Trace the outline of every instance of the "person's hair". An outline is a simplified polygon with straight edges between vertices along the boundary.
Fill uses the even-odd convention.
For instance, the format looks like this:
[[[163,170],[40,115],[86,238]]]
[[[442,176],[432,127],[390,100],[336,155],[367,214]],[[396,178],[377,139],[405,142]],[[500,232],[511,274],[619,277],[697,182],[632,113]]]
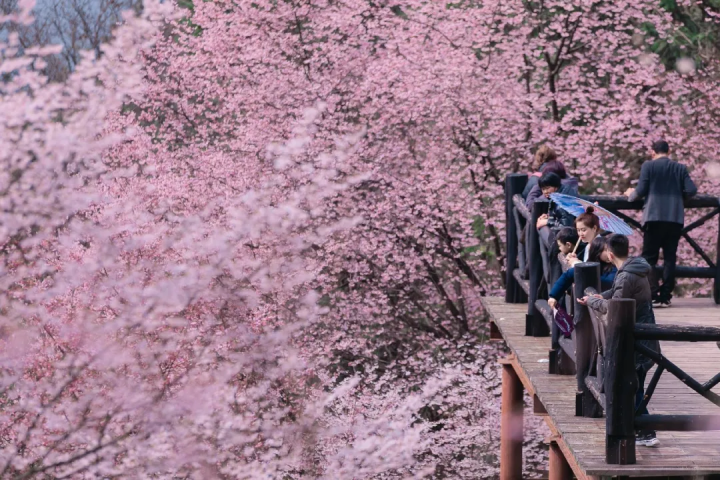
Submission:
[[[597,236],[590,244],[587,248],[589,248],[588,258],[588,262],[596,262],[600,263],[602,273],[607,273],[613,269],[613,265],[609,263],[603,262],[601,258],[601,254],[608,248],[608,241],[607,237]]]
[[[600,224],[598,216],[594,214],[595,209],[591,206],[588,206],[585,211],[585,212],[576,217],[575,221],[575,225],[582,223],[591,229],[594,228],[600,229]]]
[[[562,184],[561,179],[557,174],[553,173],[544,173],[540,179],[538,183],[540,189],[548,187],[554,187],[560,189]]]
[[[629,241],[627,236],[619,234],[613,234],[608,237],[607,242],[607,249],[616,257],[620,259],[626,259],[629,255]]]
[[[562,162],[558,160],[553,160],[545,163],[541,170],[543,174],[549,173],[553,173],[562,179],[564,179],[568,177],[566,170]]]
[[[669,152],[669,143],[663,140],[658,140],[652,143],[652,150],[657,154],[668,154]]]
[[[576,244],[579,239],[578,233],[574,228],[570,227],[564,227],[560,229],[556,236],[556,240],[560,241],[563,245],[567,243]]]
[[[546,163],[557,159],[557,155],[554,149],[548,145],[544,144],[539,147],[535,153],[534,158],[534,167],[537,169],[542,165]]]

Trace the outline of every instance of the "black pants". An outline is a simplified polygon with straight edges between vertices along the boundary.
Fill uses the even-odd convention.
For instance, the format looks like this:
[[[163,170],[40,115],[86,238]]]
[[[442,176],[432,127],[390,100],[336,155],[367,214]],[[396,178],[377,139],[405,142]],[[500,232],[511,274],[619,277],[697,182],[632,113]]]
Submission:
[[[671,222],[646,222],[644,228],[644,239],[642,255],[652,267],[657,265],[661,248],[663,252],[664,266],[662,277],[662,285],[660,286],[657,276],[653,270],[650,277],[653,299],[664,301],[670,301],[675,285],[675,275],[677,256],[677,250],[682,231],[683,225]]]
[[[645,415],[649,414],[646,406],[640,411],[636,411],[641,404],[644,398],[644,386],[647,374],[647,369],[643,367],[636,368],[636,372],[638,379],[638,388],[636,391],[635,403],[636,415]],[[642,435],[647,434],[655,435],[657,433],[653,430],[646,431],[638,431],[637,433]]]

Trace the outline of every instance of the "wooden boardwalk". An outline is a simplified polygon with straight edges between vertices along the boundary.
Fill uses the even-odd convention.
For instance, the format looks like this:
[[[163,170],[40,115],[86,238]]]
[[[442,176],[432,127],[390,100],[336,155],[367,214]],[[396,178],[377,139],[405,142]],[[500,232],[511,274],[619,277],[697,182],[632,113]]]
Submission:
[[[497,325],[512,353],[510,360],[525,388],[531,395],[535,395],[547,412],[545,419],[565,457],[577,478],[597,479],[603,477],[702,477],[720,475],[720,431],[675,432],[671,431],[657,432],[661,445],[654,448],[637,447],[637,463],[630,465],[608,465],[605,461],[605,419],[586,418],[575,416],[576,377],[572,375],[549,375],[547,362],[550,345],[548,337],[525,336],[525,316],[528,308],[527,304],[507,304],[503,298],[489,297],[483,300],[493,322]],[[718,407],[691,390],[671,374],[665,371],[648,407],[651,414],[718,414]],[[665,356],[702,383],[720,372],[720,348],[714,343],[660,342]],[[720,308],[709,299],[676,299],[672,308],[655,310],[658,324],[720,326]],[[712,390],[720,395],[720,384]]]

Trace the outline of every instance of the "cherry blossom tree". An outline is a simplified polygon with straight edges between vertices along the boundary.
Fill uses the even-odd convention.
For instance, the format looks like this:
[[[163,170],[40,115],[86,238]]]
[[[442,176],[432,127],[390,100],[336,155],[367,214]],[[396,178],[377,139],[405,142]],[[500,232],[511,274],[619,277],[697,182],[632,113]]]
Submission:
[[[443,386],[440,382],[369,421],[349,426],[320,425],[325,409],[341,402],[345,383],[328,394],[313,388],[312,364],[289,343],[293,335],[323,312],[309,283],[315,277],[315,260],[307,254],[356,220],[324,215],[326,202],[361,178],[339,177],[337,167],[352,150],[358,136],[338,136],[338,146],[319,156],[307,155],[319,107],[298,118],[290,141],[271,145],[262,156],[269,166],[261,180],[232,191],[232,184],[209,190],[200,171],[196,192],[183,164],[204,148],[199,142],[182,152],[156,143],[121,112],[127,104],[141,104],[145,69],[138,56],[158,39],[158,27],[176,20],[167,5],[148,2],[139,16],[128,14],[101,57],[81,63],[64,84],[50,84],[41,74],[44,55],[57,53],[57,48],[20,50],[19,35],[11,35],[4,45],[2,109],[16,113],[3,119],[1,136],[4,168],[3,276],[0,379],[0,472],[12,478],[127,476],[146,478],[170,475],[263,478],[315,468],[313,444],[350,433],[357,442],[369,442],[374,449],[341,448],[325,458],[347,472],[370,474],[408,464],[425,426],[414,421],[413,413]],[[33,3],[27,2],[3,21],[28,24]],[[207,160],[228,164],[228,154],[205,150]],[[390,438],[394,431],[403,432],[403,442]]]
[[[0,356],[0,472],[14,477],[128,477],[317,478],[491,477],[497,473],[498,346],[487,344],[480,298],[502,288],[504,222],[503,175],[527,169],[534,146],[551,142],[588,193],[624,190],[652,138],[666,136],[708,193],[717,188],[698,175],[717,150],[717,59],[711,55],[695,68],[671,68],[653,48],[657,39],[675,38],[680,26],[655,0],[608,2],[386,2],[310,0],[197,2],[188,10],[150,1],[125,19],[99,53],[87,53],[66,82],[50,85],[42,74],[44,57],[59,53],[58,48],[22,48],[18,34],[4,43],[0,101],[11,114],[0,123],[3,201]],[[543,462],[540,425],[529,421],[528,470]],[[26,1],[4,21],[29,25],[32,5]],[[688,1],[712,23],[718,19],[714,7]],[[706,229],[699,241],[709,244],[715,234]]]
[[[555,146],[587,192],[619,192],[629,185],[652,138],[669,138],[678,156],[696,167],[717,149],[713,132],[696,128],[715,122],[714,101],[707,102],[714,67],[709,59],[702,73],[668,69],[651,47],[655,38],[672,38],[680,26],[657,2],[465,2],[449,5],[433,2],[307,1],[275,2],[196,4],[190,23],[149,54],[148,61],[156,67],[152,83],[154,105],[144,110],[142,120],[153,127],[158,140],[184,148],[190,137],[230,152],[260,152],[266,142],[281,137],[303,106],[322,98],[328,106],[318,127],[318,139],[331,143],[334,136],[361,127],[367,132],[342,171],[345,176],[367,171],[370,177],[333,200],[338,215],[362,215],[362,222],[316,251],[323,258],[321,302],[329,307],[335,320],[316,324],[306,349],[313,352],[312,338],[332,339],[318,352],[336,378],[370,372],[383,376],[382,388],[403,397],[442,361],[452,362],[482,328],[478,297],[501,288],[503,222],[502,183],[505,173],[525,170],[536,145],[547,142]],[[250,183],[263,176],[267,166],[246,156],[234,163]],[[429,361],[421,345],[441,345],[449,341],[447,359]],[[440,450],[444,460],[432,459],[444,468],[463,452],[459,442]],[[358,386],[359,397],[370,402],[378,383],[375,376]],[[445,423],[438,440],[467,425],[454,418]],[[713,8],[699,6],[711,21]],[[708,229],[701,240],[709,243],[713,234]],[[205,162],[198,156],[194,168],[203,168]],[[172,64],[177,55],[187,60]]]

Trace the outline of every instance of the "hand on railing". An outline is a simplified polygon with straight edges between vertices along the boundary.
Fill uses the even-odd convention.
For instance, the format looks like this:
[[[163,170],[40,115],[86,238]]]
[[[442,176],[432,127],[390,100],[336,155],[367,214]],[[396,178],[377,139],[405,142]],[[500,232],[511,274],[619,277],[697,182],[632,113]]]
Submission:
[[[548,224],[549,218],[548,214],[542,214],[538,219],[536,223],[536,227],[538,230],[544,227]]]
[[[575,253],[568,253],[566,257],[567,263],[571,266],[569,267],[574,267],[575,264],[580,263],[579,259]]]
[[[520,194],[513,195],[513,201],[515,208],[526,220],[530,220],[532,215],[527,207],[523,198]]]
[[[579,299],[578,298],[578,303],[582,305],[587,305],[588,299],[592,297],[595,298],[603,298],[602,295],[598,294],[594,294],[592,295],[587,295]]]
[[[561,266],[563,272],[566,272],[570,267],[566,255],[562,253],[558,253],[558,260]]]

